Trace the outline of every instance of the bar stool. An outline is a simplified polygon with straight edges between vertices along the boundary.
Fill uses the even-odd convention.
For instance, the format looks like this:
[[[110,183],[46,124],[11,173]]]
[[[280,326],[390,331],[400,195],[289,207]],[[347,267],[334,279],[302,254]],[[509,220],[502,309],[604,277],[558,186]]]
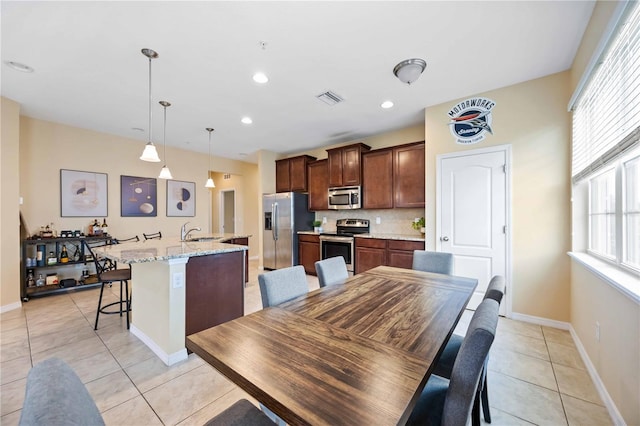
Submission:
[[[143,233],[143,234],[145,241],[151,239],[161,239],[162,237],[161,231],[157,231],[159,232],[149,234]]]
[[[96,276],[101,283],[101,287],[94,329],[97,330],[98,322],[100,314],[118,314],[122,317],[124,311],[126,314],[127,329],[130,329],[130,317],[129,313],[131,309],[131,303],[128,282],[131,278],[131,271],[130,267],[125,269],[111,269],[105,270],[102,266],[97,256],[96,256],[88,242],[84,239],[83,243],[93,258],[96,270]],[[119,282],[120,286],[120,297],[118,301],[107,304],[103,306],[102,302],[104,286],[113,284],[115,282]],[[119,305],[119,310],[106,310],[115,305]],[[124,298],[123,295],[123,283],[124,285]],[[93,246],[98,248],[98,245]]]

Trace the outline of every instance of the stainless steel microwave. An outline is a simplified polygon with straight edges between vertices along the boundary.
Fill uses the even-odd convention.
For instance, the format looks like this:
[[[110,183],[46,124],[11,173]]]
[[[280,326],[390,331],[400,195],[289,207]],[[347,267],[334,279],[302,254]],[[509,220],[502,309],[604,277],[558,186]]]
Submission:
[[[349,187],[345,187],[329,188],[328,195],[328,205],[330,210],[355,209],[361,209],[361,186],[351,186]]]

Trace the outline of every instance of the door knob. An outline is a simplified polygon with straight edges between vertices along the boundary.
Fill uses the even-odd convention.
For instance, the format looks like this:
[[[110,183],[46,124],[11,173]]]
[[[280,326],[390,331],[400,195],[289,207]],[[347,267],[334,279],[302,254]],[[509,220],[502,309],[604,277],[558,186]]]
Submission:
[[[446,236],[442,237],[441,236],[440,240],[445,242],[449,241],[449,238]]]

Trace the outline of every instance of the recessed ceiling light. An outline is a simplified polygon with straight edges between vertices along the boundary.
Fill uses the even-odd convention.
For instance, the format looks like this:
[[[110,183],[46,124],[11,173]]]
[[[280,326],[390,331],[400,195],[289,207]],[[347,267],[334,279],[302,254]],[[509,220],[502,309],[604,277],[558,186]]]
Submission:
[[[241,120],[242,123],[247,124],[252,124],[253,121],[252,120],[250,117],[243,117]]]
[[[253,79],[256,83],[263,84],[268,82],[269,80],[267,76],[263,73],[262,72],[258,72],[253,75]]]
[[[393,107],[394,105],[395,104],[391,101],[387,100],[388,101],[384,101],[380,106],[384,109],[388,109]]]
[[[27,65],[18,62],[10,61],[5,61],[5,64],[10,67],[16,70],[21,72],[30,73],[34,72],[33,68]]]

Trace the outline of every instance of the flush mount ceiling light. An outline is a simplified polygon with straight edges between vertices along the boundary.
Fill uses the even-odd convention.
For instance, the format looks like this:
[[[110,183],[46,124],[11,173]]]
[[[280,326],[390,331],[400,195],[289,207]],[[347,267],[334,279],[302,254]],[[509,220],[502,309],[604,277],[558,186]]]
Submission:
[[[155,146],[152,141],[152,96],[151,61],[159,56],[156,52],[150,49],[144,48],[146,49],[142,49],[142,53],[149,59],[149,123],[148,130],[149,136],[147,144],[146,144],[142,155],[140,158],[141,160],[151,162],[161,162],[159,157]]]
[[[387,109],[392,108],[394,105],[395,104],[391,101],[387,101],[389,100],[385,101],[380,105],[382,107],[380,108]]]
[[[250,117],[243,117],[241,120],[242,123],[245,124],[252,124],[253,121],[252,120]]]
[[[211,133],[215,130],[212,128],[206,128],[205,130],[209,132],[209,161],[208,174],[208,178],[205,185],[206,188],[215,188],[215,185],[212,178],[211,177]]]
[[[166,164],[167,160],[166,151],[166,108],[172,105],[166,101],[160,101],[159,103],[163,106],[164,110],[164,122],[163,145],[163,150],[164,164],[159,175],[159,179],[173,179],[170,171]]]
[[[269,80],[265,73],[259,72],[258,72],[254,74],[252,78],[253,78],[254,82],[261,84],[264,84],[268,82]]]
[[[11,68],[18,71],[26,73],[30,73],[34,72],[34,69],[28,65],[13,61],[5,61],[5,64]]]
[[[395,66],[393,70],[394,75],[402,82],[409,85],[416,81],[420,76],[426,67],[426,63],[424,60],[417,58],[413,58],[402,61]]]

